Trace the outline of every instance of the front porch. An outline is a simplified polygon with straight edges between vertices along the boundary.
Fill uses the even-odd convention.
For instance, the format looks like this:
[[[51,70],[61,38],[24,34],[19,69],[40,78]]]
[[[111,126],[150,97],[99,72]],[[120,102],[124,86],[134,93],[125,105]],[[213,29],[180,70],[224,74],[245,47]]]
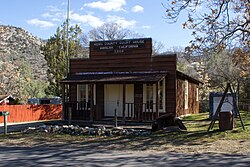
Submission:
[[[87,120],[94,121],[99,120],[112,119],[116,116],[123,121],[151,121],[156,119],[162,114],[166,113],[166,78],[167,72],[145,72],[129,73],[125,72],[113,73],[89,73],[76,76],[72,76],[62,81],[63,85],[63,116],[64,120]]]
[[[90,107],[89,109],[90,104],[89,103],[77,102],[64,102],[63,107],[64,113],[63,120],[67,120],[71,117],[72,120],[108,120],[112,119],[113,120],[115,116],[115,111],[113,111],[113,115],[105,116],[101,119],[97,119],[97,112],[96,108],[99,108],[95,105],[94,104],[93,109],[92,112]],[[156,103],[151,104],[143,103],[144,104],[125,103],[125,115],[119,116],[118,114],[118,119],[122,119],[124,121],[150,121],[154,120],[159,117],[162,113],[157,112],[156,109]],[[71,116],[70,116],[69,112],[71,112]]]

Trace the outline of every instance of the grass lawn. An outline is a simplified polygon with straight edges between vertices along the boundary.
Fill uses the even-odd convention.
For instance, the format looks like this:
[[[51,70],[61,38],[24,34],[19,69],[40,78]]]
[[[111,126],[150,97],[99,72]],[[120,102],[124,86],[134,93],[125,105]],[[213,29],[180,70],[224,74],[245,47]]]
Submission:
[[[56,146],[66,146],[86,148],[94,148],[99,149],[101,148],[118,150],[155,151],[167,151],[195,153],[200,152],[215,152],[238,153],[250,153],[250,113],[240,112],[245,126],[245,130],[242,129],[239,118],[237,119],[235,128],[232,130],[222,132],[218,130],[218,122],[217,120],[214,127],[211,131],[207,132],[209,125],[211,121],[208,118],[208,113],[203,113],[192,115],[182,119],[188,130],[181,132],[174,132],[158,131],[146,136],[113,136],[109,137],[103,136],[77,136],[40,133],[29,134],[17,133],[13,133],[6,136],[0,134],[0,145],[17,146]]]
[[[208,132],[207,131],[209,126],[211,122],[209,119],[208,113],[204,113],[196,114],[186,117],[183,120],[188,128],[188,134],[193,136],[195,138],[189,138],[185,140],[191,140],[195,139],[202,140],[215,140],[223,138],[224,139],[230,139],[235,140],[233,139],[245,140],[250,139],[250,113],[245,112],[241,110],[241,116],[245,129],[244,131],[241,125],[240,118],[236,118],[235,121],[235,126],[233,130],[225,131],[223,132],[219,131],[218,123],[219,124],[218,120],[216,121],[213,129]]]

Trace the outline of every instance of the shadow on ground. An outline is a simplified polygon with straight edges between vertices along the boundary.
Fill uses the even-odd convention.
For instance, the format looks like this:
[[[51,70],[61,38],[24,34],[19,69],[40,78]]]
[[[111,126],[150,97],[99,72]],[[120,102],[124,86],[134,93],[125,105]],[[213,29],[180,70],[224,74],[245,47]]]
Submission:
[[[140,165],[147,166],[249,166],[250,162],[250,157],[245,155],[216,154],[186,154],[182,153],[160,152],[125,152],[115,151],[103,149],[99,149],[83,147],[79,148],[75,147],[55,147],[40,146],[36,147],[0,147],[0,166],[142,166]]]

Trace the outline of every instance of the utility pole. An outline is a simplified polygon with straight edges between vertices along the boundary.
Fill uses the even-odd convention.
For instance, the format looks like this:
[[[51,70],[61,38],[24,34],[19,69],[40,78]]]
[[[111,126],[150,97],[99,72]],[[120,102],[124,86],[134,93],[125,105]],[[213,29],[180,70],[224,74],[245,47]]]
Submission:
[[[66,78],[68,77],[69,71],[69,40],[68,42],[69,38],[69,31],[68,33],[69,29],[69,19],[70,5],[70,0],[68,0],[67,12],[66,25],[66,32],[67,30],[66,35]]]

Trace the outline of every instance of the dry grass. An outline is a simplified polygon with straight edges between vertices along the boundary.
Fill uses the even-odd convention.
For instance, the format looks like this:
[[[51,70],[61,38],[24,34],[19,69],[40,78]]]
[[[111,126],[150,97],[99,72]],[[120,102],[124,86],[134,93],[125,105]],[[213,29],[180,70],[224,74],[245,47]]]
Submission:
[[[99,136],[79,136],[63,135],[40,133],[25,134],[23,133],[13,133],[6,136],[0,134],[0,145],[2,146],[6,145],[11,146],[28,146],[32,147],[37,146],[45,146],[54,147],[58,146],[63,147],[76,147],[96,149],[106,149],[134,151],[167,151],[195,153],[210,152],[236,153],[249,154],[250,152],[250,114],[244,113],[243,111],[242,116],[246,130],[242,130],[238,120],[234,130],[222,132],[218,131],[217,124],[211,132],[206,132],[210,123],[208,119],[207,113],[199,114],[184,118],[184,124],[188,127],[188,132],[173,132],[159,131],[147,136],[113,136],[109,137]]]

